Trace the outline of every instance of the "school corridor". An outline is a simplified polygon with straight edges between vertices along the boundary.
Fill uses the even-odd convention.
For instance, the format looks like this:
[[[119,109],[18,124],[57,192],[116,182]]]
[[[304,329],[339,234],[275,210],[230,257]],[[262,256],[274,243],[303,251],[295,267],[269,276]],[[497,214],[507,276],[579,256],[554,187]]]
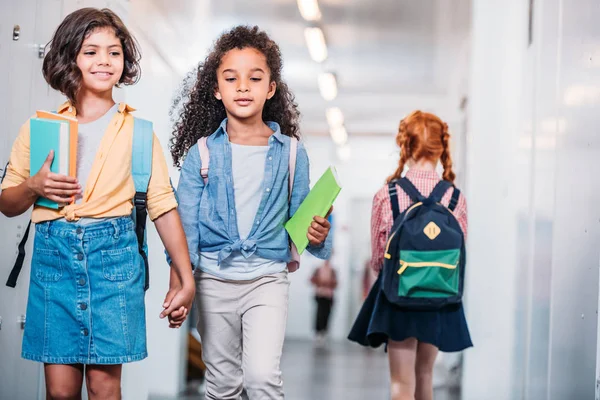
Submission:
[[[311,277],[322,261],[305,252],[300,270],[289,275],[290,287],[282,368],[286,400],[382,400],[390,398],[388,358],[382,347],[371,351],[346,339],[375,276],[368,266],[371,255],[371,225],[373,197],[399,166],[400,150],[397,138],[400,121],[416,109],[435,114],[447,124],[455,183],[465,196],[469,215],[463,305],[474,347],[460,353],[440,353],[434,368],[434,400],[584,400],[600,398],[600,331],[598,324],[600,265],[600,0],[0,0],[0,178],[3,174],[21,126],[38,110],[55,110],[66,98],[49,87],[41,72],[47,44],[61,20],[72,11],[85,7],[108,7],[121,17],[141,47],[141,79],[134,85],[114,89],[115,101],[130,104],[137,117],[152,120],[169,168],[169,175],[176,188],[181,172],[173,165],[170,149],[175,124],[188,98],[198,70],[217,36],[236,25],[259,25],[280,45],[284,79],[299,107],[301,140],[309,157],[311,186],[329,166],[335,166],[342,187],[332,213],[333,254],[330,261],[338,276],[326,338],[315,332],[317,305]],[[201,400],[205,373],[201,341],[195,329],[195,310],[181,329],[173,330],[158,316],[168,289],[169,273],[163,245],[153,223],[147,223],[151,284],[145,295],[148,358],[123,366],[122,389],[124,400]],[[26,316],[33,238],[25,245],[25,263],[16,288],[3,286],[15,262],[32,212],[12,218],[0,214],[0,400],[45,400],[43,366],[20,358],[24,326],[32,319]]]

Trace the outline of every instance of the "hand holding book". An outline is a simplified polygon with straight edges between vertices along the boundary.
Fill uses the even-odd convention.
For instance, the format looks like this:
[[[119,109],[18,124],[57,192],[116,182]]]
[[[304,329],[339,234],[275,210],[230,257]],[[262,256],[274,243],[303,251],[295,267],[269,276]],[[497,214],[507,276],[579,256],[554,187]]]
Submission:
[[[37,173],[29,178],[28,183],[28,188],[38,196],[48,199],[60,205],[66,205],[72,201],[73,196],[81,194],[82,190],[76,178],[51,172],[51,167],[54,157],[54,151],[51,150],[46,159]]]
[[[296,246],[299,254],[302,254],[308,245],[318,246],[324,242],[330,230],[330,224],[327,219],[333,209],[332,205],[341,190],[341,184],[334,167],[329,167],[316,183],[294,214],[285,224],[285,228],[288,232],[289,236]]]
[[[328,220],[328,218],[333,210],[333,206],[332,205],[327,214],[323,217],[317,216],[319,215],[314,216],[313,221],[309,227],[307,235],[308,240],[310,245],[315,246],[321,245],[325,240],[329,233],[331,226]]]

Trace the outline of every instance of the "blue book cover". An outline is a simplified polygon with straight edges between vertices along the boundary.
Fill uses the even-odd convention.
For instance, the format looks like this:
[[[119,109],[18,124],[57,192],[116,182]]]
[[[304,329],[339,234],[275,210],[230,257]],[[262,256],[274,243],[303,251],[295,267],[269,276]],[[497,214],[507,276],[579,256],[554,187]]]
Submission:
[[[51,172],[64,175],[68,175],[69,169],[69,147],[70,143],[69,138],[69,126],[68,122],[55,120],[36,118],[30,118],[30,175],[33,176],[41,169],[50,151],[54,149],[54,158],[50,167]],[[36,202],[37,205],[54,209],[58,209],[59,205],[55,202],[40,196]]]

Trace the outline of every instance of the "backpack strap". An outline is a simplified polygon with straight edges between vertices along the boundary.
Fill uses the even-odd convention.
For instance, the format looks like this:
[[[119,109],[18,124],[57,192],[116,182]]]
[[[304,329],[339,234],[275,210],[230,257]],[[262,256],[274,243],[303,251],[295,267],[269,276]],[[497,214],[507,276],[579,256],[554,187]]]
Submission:
[[[209,150],[207,145],[207,141],[208,137],[201,137],[198,141],[198,148],[202,165],[200,172],[206,186],[208,180],[208,175],[210,156]]]
[[[295,137],[291,137],[290,145],[289,164],[289,185],[288,202],[290,202],[291,198],[294,180],[297,152],[298,141]]]
[[[408,178],[405,177],[398,180],[397,183],[402,189],[409,197],[413,203],[421,202],[425,200],[425,198],[419,191],[412,183]]]
[[[443,180],[441,180],[434,188],[429,197],[429,199],[435,203],[439,203],[443,197],[447,192],[453,185],[449,181]]]
[[[132,147],[132,161],[131,172],[135,187],[136,192],[133,201],[134,205],[135,225],[135,229],[138,242],[138,250],[144,262],[145,270],[145,281],[144,290],[149,289],[149,266],[147,254],[146,235],[147,203],[147,191],[151,175],[152,167],[153,139],[153,127],[151,122],[140,118],[134,118],[133,142]]]
[[[288,203],[290,203],[291,199],[294,181],[296,162],[297,155],[298,139],[294,137],[290,137],[289,166],[289,183]],[[290,239],[291,261],[287,265],[289,272],[293,272],[299,268],[300,264],[300,255],[295,244]]]
[[[461,191],[457,188],[455,186],[453,192],[448,208],[450,211],[454,211],[458,204],[458,202],[460,195]]]
[[[4,168],[5,169],[0,169],[1,176],[0,179],[0,184],[2,183],[6,176],[9,164],[9,162],[7,162]]]
[[[6,286],[14,288],[16,287],[17,280],[22,268],[24,262],[25,256],[25,246],[28,239],[29,234],[32,221],[30,220],[28,224],[24,234],[18,246],[18,254],[17,258],[6,283]]]
[[[397,192],[397,180],[393,180],[388,183],[388,192],[390,197],[390,201],[393,215],[393,220],[395,221],[400,214],[399,206],[399,202]]]

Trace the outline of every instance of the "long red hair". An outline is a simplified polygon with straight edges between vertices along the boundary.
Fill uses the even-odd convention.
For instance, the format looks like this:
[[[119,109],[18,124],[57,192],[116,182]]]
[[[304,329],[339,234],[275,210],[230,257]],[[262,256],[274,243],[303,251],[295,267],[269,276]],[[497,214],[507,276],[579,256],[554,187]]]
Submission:
[[[396,137],[396,142],[400,148],[400,158],[398,167],[394,174],[387,179],[388,182],[401,177],[406,162],[411,159],[418,161],[424,159],[434,162],[441,161],[444,170],[443,175],[443,179],[453,183],[455,179],[455,174],[452,169],[452,161],[449,146],[450,137],[447,124],[434,114],[422,112],[418,110],[413,112],[400,122],[398,133]]]

